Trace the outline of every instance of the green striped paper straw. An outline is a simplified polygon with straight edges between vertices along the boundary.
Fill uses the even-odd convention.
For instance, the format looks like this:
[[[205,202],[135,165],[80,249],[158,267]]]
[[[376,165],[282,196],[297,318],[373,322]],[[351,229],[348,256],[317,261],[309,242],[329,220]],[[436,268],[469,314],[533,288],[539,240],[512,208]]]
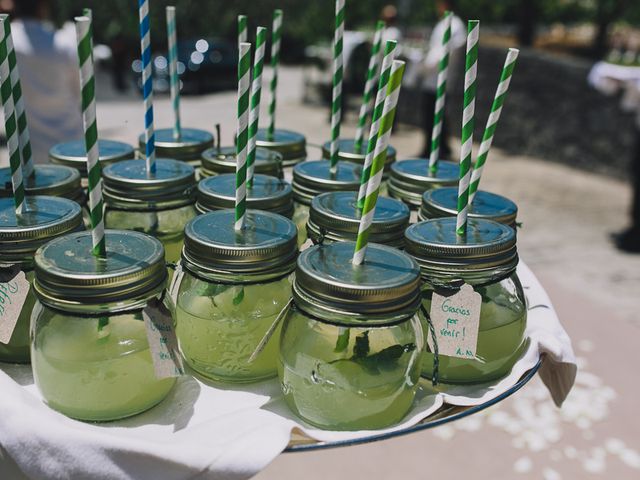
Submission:
[[[500,79],[492,105],[491,110],[484,132],[483,137],[473,169],[469,191],[469,203],[472,204],[480,183],[483,167],[487,159],[489,151],[491,147],[495,132],[506,97],[519,52],[518,49],[511,48],[508,52],[502,71]]]
[[[445,111],[446,87],[447,83],[450,48],[452,12],[447,11],[444,16],[445,28],[442,41],[442,54],[439,62],[438,69],[436,97],[434,112],[434,119],[431,138],[431,148],[429,162],[429,175],[436,176],[440,151],[441,137]]]
[[[380,62],[382,35],[385,25],[383,21],[377,21],[368,68],[366,76],[365,86],[359,114],[359,118],[354,141],[354,151],[358,153],[362,151],[364,136],[365,125],[371,112],[375,91],[376,85],[378,81]]]
[[[238,35],[238,45],[247,42],[248,36],[247,23],[248,25],[247,16],[245,15],[237,15]]]
[[[170,91],[173,110],[174,114],[173,137],[177,142],[181,137],[180,102],[180,83],[178,73],[177,31],[175,13],[175,6],[166,6],[166,13],[167,32],[168,46],[168,58],[170,77]]]
[[[368,182],[365,202],[360,222],[352,264],[359,265],[364,261],[371,226],[374,215],[387,154],[389,139],[395,116],[400,89],[405,67],[405,61],[394,60],[391,69],[383,111],[380,123],[380,128],[377,138],[374,158],[371,171],[371,175]]]
[[[16,55],[12,39],[11,28],[8,15],[1,15],[2,19],[7,20],[5,23],[5,32],[10,73],[11,84],[19,137],[19,146],[22,164],[22,173],[25,178],[32,176],[34,172],[34,165],[30,137],[22,93],[20,78]]]
[[[257,27],[253,70],[252,75],[253,77],[251,89],[251,95],[249,119],[249,134],[247,161],[247,187],[252,189],[254,172],[256,152],[256,142],[258,129],[261,97],[262,81],[262,76],[264,59],[266,36],[266,27]]]
[[[471,161],[473,140],[473,133],[475,122],[475,107],[479,28],[479,20],[469,20],[468,27],[465,70],[463,110],[459,178],[457,209],[456,232],[459,237],[466,236]]]
[[[274,139],[276,115],[276,104],[278,77],[278,69],[280,53],[281,33],[283,12],[279,9],[275,9],[273,14],[273,18],[271,38],[272,38],[271,51],[271,58],[270,63],[272,71],[272,75],[270,83],[270,96],[268,112],[269,116],[269,122],[267,130],[267,139],[271,141]]]
[[[239,232],[244,227],[246,214],[246,177],[247,173],[246,158],[247,154],[250,83],[251,44],[243,42],[239,46],[238,79],[237,141],[236,160],[236,177],[235,222],[234,229]]]
[[[369,179],[377,138],[379,127],[379,122],[382,112],[386,95],[386,89],[391,69],[392,64],[395,58],[397,42],[391,40],[386,42],[384,57],[382,62],[381,71],[378,81],[378,87],[371,123],[366,155],[361,175],[361,180],[357,198],[357,204],[359,209],[363,209],[365,200],[367,188],[367,183]]]
[[[92,50],[92,23],[89,17],[76,17],[77,49],[78,53],[80,81],[81,85],[82,115],[85,143],[87,155],[88,189],[91,225],[92,243],[92,254],[99,257],[106,257],[106,249],[104,231],[101,169],[99,161],[98,138],[95,92],[95,81]]]
[[[341,122],[342,85],[343,83],[343,46],[344,24],[344,16],[345,0],[336,0],[335,7],[335,23],[333,53],[333,71],[332,94],[331,117],[331,133],[330,156],[330,173],[334,175],[337,171],[337,167],[339,150],[339,141]]]
[[[3,107],[5,120],[5,126],[9,156],[14,201],[16,214],[19,215],[23,213],[24,207],[24,198],[25,194],[20,157],[19,144],[19,139],[14,102],[13,100],[8,56],[6,31],[7,31],[8,20],[4,18],[0,20],[0,95]]]

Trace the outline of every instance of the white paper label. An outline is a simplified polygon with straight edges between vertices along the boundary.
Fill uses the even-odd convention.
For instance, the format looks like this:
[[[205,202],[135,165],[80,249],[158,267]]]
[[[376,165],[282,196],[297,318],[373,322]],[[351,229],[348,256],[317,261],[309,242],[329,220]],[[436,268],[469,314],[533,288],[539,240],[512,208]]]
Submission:
[[[172,300],[174,308],[177,307],[178,295],[179,288],[180,284],[185,272],[184,271],[181,263],[178,263],[174,272],[170,287],[168,291],[171,300]]]
[[[29,291],[30,285],[24,272],[20,270],[18,266],[13,266],[5,269],[0,269],[0,343],[8,344],[14,331],[16,325]]]
[[[155,372],[157,378],[177,377],[184,373],[171,313],[162,302],[154,298],[148,302],[148,304],[142,311]]]
[[[481,305],[481,295],[475,291],[471,285],[463,284],[457,293],[447,296],[443,296],[433,292],[430,315],[437,343],[439,355],[470,359],[475,359],[477,346]],[[432,336],[428,335],[428,343],[432,352],[434,349]]]

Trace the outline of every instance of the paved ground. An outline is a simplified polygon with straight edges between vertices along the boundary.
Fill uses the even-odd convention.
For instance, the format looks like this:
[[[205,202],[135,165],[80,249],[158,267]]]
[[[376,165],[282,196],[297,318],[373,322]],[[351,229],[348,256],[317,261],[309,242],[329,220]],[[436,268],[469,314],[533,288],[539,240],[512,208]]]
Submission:
[[[554,407],[541,383],[537,379],[503,404],[457,424],[381,443],[322,452],[281,455],[256,480],[321,479],[325,478],[422,479],[430,475],[451,478],[473,475],[477,478],[543,478],[547,480],[605,477],[623,479],[640,477],[640,419],[636,407],[638,388],[635,355],[640,335],[640,300],[640,256],[625,255],[611,248],[608,233],[624,228],[630,192],[627,184],[532,158],[506,156],[494,150],[485,171],[482,187],[507,196],[517,202],[524,227],[519,235],[520,256],[533,268],[547,289],[572,339],[581,364],[576,386],[561,411]],[[326,109],[300,105],[302,78],[300,71],[283,69],[278,110],[278,125],[305,133],[310,144],[320,144],[329,138]],[[102,136],[134,143],[142,127],[142,102],[132,102],[134,96],[115,98],[106,86],[100,89],[98,120]],[[183,125],[211,129],[217,121],[223,124],[223,144],[230,144],[233,135],[234,93],[183,98]],[[420,132],[403,128],[392,138],[401,158],[418,153],[421,142]],[[167,97],[156,100],[157,126],[170,126],[170,110]],[[349,116],[344,131],[346,137],[354,132],[354,117]]]

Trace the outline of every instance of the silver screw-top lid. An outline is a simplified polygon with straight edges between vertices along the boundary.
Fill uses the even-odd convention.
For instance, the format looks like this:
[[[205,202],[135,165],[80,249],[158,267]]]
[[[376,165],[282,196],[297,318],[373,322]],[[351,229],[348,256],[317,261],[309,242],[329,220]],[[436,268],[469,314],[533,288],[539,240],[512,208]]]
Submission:
[[[25,198],[24,209],[22,215],[16,216],[13,198],[0,198],[0,264],[30,263],[34,254],[39,247],[51,239],[82,228],[83,224],[81,208],[76,202],[65,198],[46,196],[30,196]]]
[[[218,174],[230,173],[234,173],[236,169],[236,147],[230,146],[231,147],[210,148],[201,153],[201,158],[202,168],[201,172],[202,176],[210,176]],[[264,148],[256,148],[256,156],[254,166],[254,172],[260,174],[268,175],[279,178],[283,178],[282,161],[282,155],[278,152]]]
[[[195,217],[186,225],[184,246],[182,255],[185,267],[197,275],[222,282],[249,281],[260,275],[270,276],[286,274],[294,269],[297,252],[297,230],[292,221],[280,215],[270,212],[254,210],[246,210],[245,228],[238,232],[234,231],[235,217],[235,210],[218,210]]]
[[[337,167],[337,171],[335,175],[330,172],[330,161],[326,160],[319,160],[317,161],[305,161],[295,166],[293,170],[293,177],[292,186],[295,200],[302,204],[309,205],[312,199],[319,194],[331,191],[358,191],[360,184],[362,166],[352,162],[338,162]]]
[[[366,139],[363,143],[362,149],[356,152],[354,139],[339,139],[338,144],[338,158],[342,161],[349,161],[363,165],[365,160],[367,145]],[[384,170],[387,171],[392,163],[395,162],[397,153],[395,148],[390,145],[387,148],[387,153]],[[322,154],[324,159],[330,159],[330,155],[331,141],[328,141],[322,145]]]
[[[291,218],[294,210],[292,189],[290,185],[283,180],[274,177],[263,175],[254,175],[252,188],[247,188],[246,208],[269,211]],[[201,214],[209,211],[234,208],[235,204],[236,178],[235,174],[223,174],[204,179],[198,183],[197,200],[196,207]]]
[[[172,159],[158,158],[156,162],[156,172],[151,177],[147,175],[145,159],[121,161],[108,166],[103,170],[104,196],[107,205],[125,209],[130,208],[173,208],[194,203],[196,184],[194,167],[184,162]]]
[[[201,129],[185,128],[181,128],[181,135],[179,139],[175,139],[171,128],[155,129],[155,147],[157,156],[163,156],[182,161],[198,160],[203,151],[213,146],[214,136],[210,133]],[[144,153],[145,145],[145,136],[143,132],[138,139],[139,147]]]
[[[87,313],[114,312],[143,307],[150,298],[160,295],[166,284],[167,272],[164,257],[164,249],[159,240],[140,232],[117,230],[105,230],[106,258],[98,258],[92,254],[92,241],[91,232],[79,232],[60,237],[46,244],[37,251],[35,257],[35,277],[34,286],[39,299],[45,305],[65,311]]]
[[[516,220],[518,210],[516,204],[506,197],[485,191],[480,190],[476,192],[473,204],[469,205],[468,218],[480,218],[492,220],[507,225],[514,227]],[[457,207],[458,189],[454,187],[447,187],[428,191],[423,195],[422,204],[419,216],[421,220],[425,220],[435,218],[448,217],[457,215]]]
[[[511,272],[516,268],[518,261],[515,230],[496,221],[468,218],[466,237],[459,238],[456,234],[456,217],[446,217],[420,222],[409,227],[405,233],[405,251],[413,257],[421,267],[423,276],[428,277],[432,275],[452,277],[456,278],[460,275],[476,273],[488,273],[498,270],[505,272]]]
[[[311,247],[301,253],[298,259],[294,289],[294,298],[297,306],[316,317],[340,323],[375,324],[399,321],[413,315],[417,310],[420,299],[419,289],[420,271],[416,262],[406,254],[394,248],[372,243],[368,244],[365,260],[360,266],[351,264],[356,242],[341,242]]]
[[[48,165],[34,165],[34,175],[24,179],[25,194],[29,196],[36,195],[43,195],[58,196],[70,199],[75,201],[82,202],[84,198],[84,193],[81,184],[81,178],[78,170],[69,166],[46,164]],[[11,171],[9,167],[0,169],[0,197],[7,197],[12,196]]]
[[[307,155],[306,148],[306,138],[302,134],[288,130],[278,129],[274,130],[274,135],[272,139],[267,138],[267,129],[259,129],[257,133],[256,142],[256,147],[262,147],[279,152],[283,158],[283,166],[288,167],[305,160]]]
[[[312,199],[307,229],[309,236],[315,243],[319,243],[320,239],[324,241],[356,241],[360,221],[361,211],[357,205],[357,192],[327,192]],[[369,241],[399,248],[404,246],[404,231],[409,224],[410,212],[408,207],[400,201],[386,197],[378,197],[374,216],[371,224]]]
[[[423,193],[427,190],[448,186],[454,186],[458,184],[459,178],[459,165],[453,162],[447,161],[439,161],[437,174],[433,177],[429,175],[428,159],[415,159],[400,160],[391,164],[388,186],[389,194],[393,197],[401,200],[413,207],[420,207]]]
[[[83,178],[87,178],[87,161],[85,141],[82,139],[58,144],[52,147],[49,152],[49,158],[53,163],[72,167],[78,169]],[[125,143],[117,141],[98,139],[99,159],[103,167],[108,164],[127,159],[133,159],[135,155],[133,147]]]

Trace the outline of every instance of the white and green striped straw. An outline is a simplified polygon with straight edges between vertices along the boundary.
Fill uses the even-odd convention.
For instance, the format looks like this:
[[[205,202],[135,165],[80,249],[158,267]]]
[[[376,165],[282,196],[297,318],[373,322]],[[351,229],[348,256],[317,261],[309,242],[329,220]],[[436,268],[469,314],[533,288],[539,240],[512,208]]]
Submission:
[[[237,15],[238,35],[238,47],[242,43],[246,43],[248,39],[248,23],[246,15]]]
[[[32,176],[34,172],[34,165],[30,137],[22,93],[20,78],[16,55],[12,39],[11,28],[8,15],[1,15],[2,19],[6,20],[5,25],[5,32],[7,47],[11,84],[19,137],[19,146],[22,165],[22,173],[25,179]]]
[[[335,174],[337,171],[337,166],[339,154],[339,141],[341,122],[342,87],[343,83],[343,48],[345,0],[336,0],[335,7],[335,24],[333,50],[333,70],[332,93],[331,118],[330,170],[330,174]]]
[[[256,38],[252,79],[250,108],[249,119],[249,133],[247,163],[247,187],[252,189],[255,165],[256,149],[256,142],[258,129],[262,84],[262,76],[264,60],[266,33],[266,27],[258,27],[256,33]]]
[[[247,168],[246,161],[247,151],[250,84],[251,44],[244,42],[239,45],[238,77],[237,130],[236,171],[235,214],[235,230],[240,231],[244,227],[246,215],[246,202],[247,188],[246,184]]]
[[[359,265],[364,261],[371,226],[374,215],[387,154],[389,139],[395,116],[402,79],[405,68],[405,61],[394,60],[391,68],[391,72],[387,87],[387,92],[380,124],[380,128],[377,138],[374,158],[371,171],[371,175],[368,181],[366,198],[360,222],[352,264]]]
[[[380,126],[379,122],[382,114],[386,94],[386,90],[388,82],[392,64],[395,58],[397,42],[392,40],[386,42],[384,56],[378,81],[378,88],[373,111],[372,118],[365,159],[361,175],[361,180],[357,198],[357,204],[359,209],[363,209],[367,190],[367,183],[370,177],[371,167],[374,155],[378,132]]]
[[[16,214],[19,215],[23,213],[25,192],[21,164],[19,147],[20,147],[15,108],[13,99],[8,56],[7,41],[7,27],[8,23],[7,17],[0,19],[0,94],[4,111],[6,135],[9,152],[9,157],[14,201]]]
[[[385,25],[383,21],[378,21],[376,26],[366,78],[364,90],[354,142],[354,152],[358,153],[362,151],[365,126],[371,111],[379,75],[382,37]]]
[[[475,106],[479,27],[479,20],[469,20],[468,28],[465,69],[462,127],[460,161],[456,228],[456,232],[459,237],[465,236],[467,229],[468,199],[469,195],[470,174],[473,140],[473,133],[475,122]]]
[[[275,9],[273,14],[273,18],[271,38],[272,38],[270,63],[272,71],[272,75],[270,83],[270,95],[268,112],[269,116],[269,121],[267,131],[267,139],[271,141],[274,139],[275,130],[276,114],[277,87],[278,81],[278,68],[280,55],[281,33],[283,12],[279,9]]]
[[[518,49],[511,48],[508,52],[502,71],[499,84],[497,88],[490,112],[484,132],[483,137],[473,169],[469,191],[469,204],[472,204],[480,183],[483,167],[487,159],[493,140],[495,132],[506,97],[519,52]]]
[[[96,111],[95,88],[95,81],[92,50],[92,23],[89,17],[76,17],[77,49],[78,53],[80,82],[81,86],[82,114],[85,143],[87,155],[88,189],[92,240],[92,254],[103,258],[106,254],[106,249],[104,231],[101,169],[99,161],[98,136]]]
[[[449,59],[450,51],[451,28],[452,12],[446,11],[444,18],[444,22],[445,28],[442,41],[442,52],[438,67],[436,98],[434,113],[434,118],[431,139],[431,148],[429,162],[429,175],[435,176],[437,172],[441,141],[441,136],[444,118]]]
[[[168,58],[170,77],[170,90],[172,105],[174,114],[173,137],[175,141],[180,140],[181,136],[180,103],[180,83],[178,73],[177,31],[175,13],[175,6],[166,6],[166,13],[167,32],[168,46]]]

